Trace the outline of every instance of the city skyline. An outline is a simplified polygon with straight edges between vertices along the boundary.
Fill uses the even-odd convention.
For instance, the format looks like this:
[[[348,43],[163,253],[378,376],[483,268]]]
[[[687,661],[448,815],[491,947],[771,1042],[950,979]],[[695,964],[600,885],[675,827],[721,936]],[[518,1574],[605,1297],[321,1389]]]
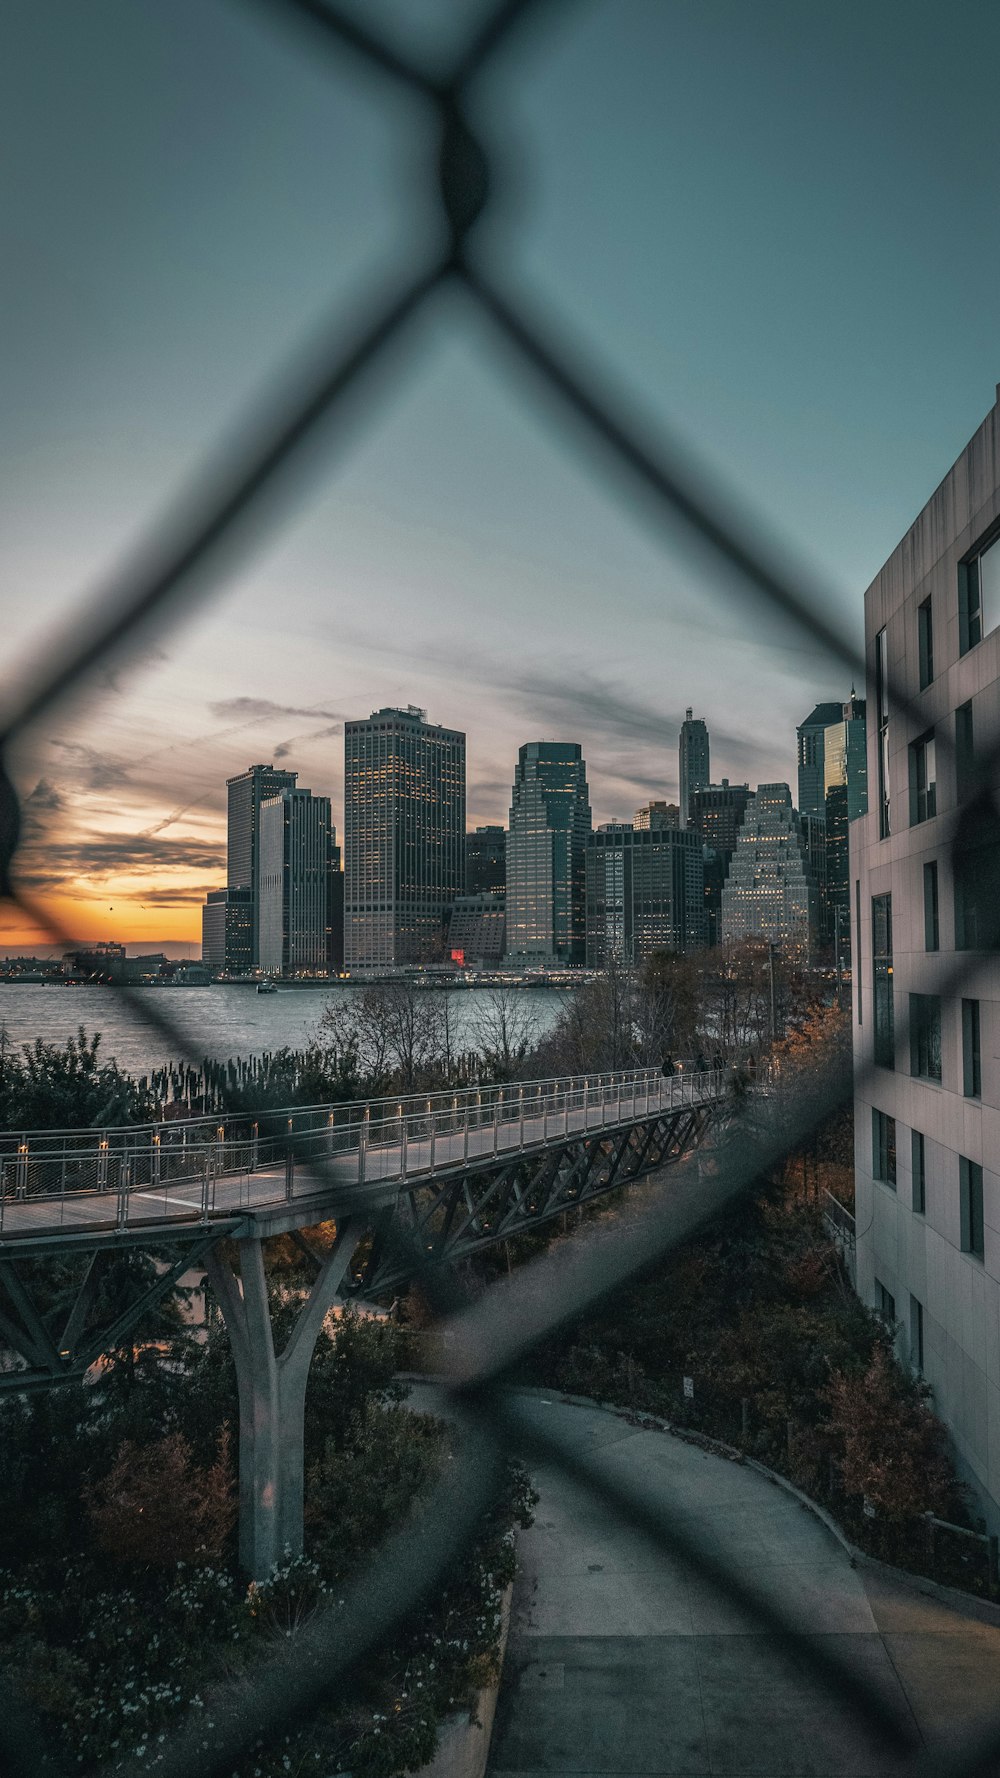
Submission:
[[[553,419],[483,325],[450,295],[426,316],[362,415],[215,579],[205,603],[25,739],[11,764],[26,816],[18,879],[78,937],[196,941],[198,910],[224,852],[221,783],[248,758],[272,757],[343,804],[336,736],[358,709],[414,701],[470,736],[469,825],[504,820],[512,760],[527,736],[572,738],[584,748],[598,823],[678,792],[671,757],[687,703],[710,722],[715,778],[794,782],[788,739],[809,704],[848,688],[813,642],[775,620],[672,526],[660,524],[599,453]],[[674,14],[627,0],[528,32],[497,77],[496,108],[510,122],[511,168],[498,153],[497,214],[488,224],[509,275],[555,319],[644,434],[678,441],[683,462],[705,467],[845,633],[861,640],[861,592],[988,408],[997,371],[990,266],[1000,246],[980,228],[991,201],[990,105],[969,100],[1000,46],[996,9],[968,4],[958,34],[928,6],[847,4],[829,16],[770,0],[749,11],[731,0]],[[0,195],[0,221],[10,241],[0,555],[9,678],[23,678],[183,491],[333,308],[353,322],[419,245],[426,219],[413,170],[436,150],[405,102],[347,60],[311,56],[298,35],[241,7],[103,0],[89,8],[12,5],[0,23],[0,133],[19,174]],[[378,17],[433,57],[476,16],[474,4],[419,8],[382,0]],[[33,950],[39,937],[16,910],[5,909],[0,945]],[[955,241],[978,240],[981,279],[954,278]],[[706,87],[720,126],[704,131]]]

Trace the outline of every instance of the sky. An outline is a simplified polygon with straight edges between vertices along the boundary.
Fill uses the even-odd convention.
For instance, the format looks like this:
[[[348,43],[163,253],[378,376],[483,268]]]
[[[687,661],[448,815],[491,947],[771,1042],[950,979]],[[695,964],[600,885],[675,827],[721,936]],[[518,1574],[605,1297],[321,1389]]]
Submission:
[[[411,702],[468,733],[469,823],[506,820],[516,748],[531,738],[582,743],[595,819],[627,818],[648,797],[677,795],[677,731],[688,705],[710,725],[713,778],[794,781],[795,728],[816,702],[848,695],[848,669],[770,613],[561,413],[458,290],[426,308],[162,629],[97,673],[18,741],[11,763],[24,814],[16,878],[73,936],[197,948],[203,895],[224,881],[225,779],[255,761],[278,759],[342,813],[343,720]],[[493,165],[492,202],[475,241],[508,296],[524,301],[648,440],[708,482],[836,627],[860,643],[863,591],[993,403],[1000,367],[997,127],[991,75],[1000,57],[1000,8],[974,0],[838,0],[552,0],[515,34],[475,98],[476,125]],[[302,383],[320,342],[352,335],[441,241],[431,179],[437,135],[423,103],[270,0],[5,0],[0,19],[0,593],[7,702],[38,673],[188,497],[288,379]],[[471,0],[356,0],[360,14],[436,69],[485,10]],[[7,907],[0,947],[33,950],[47,935]]]

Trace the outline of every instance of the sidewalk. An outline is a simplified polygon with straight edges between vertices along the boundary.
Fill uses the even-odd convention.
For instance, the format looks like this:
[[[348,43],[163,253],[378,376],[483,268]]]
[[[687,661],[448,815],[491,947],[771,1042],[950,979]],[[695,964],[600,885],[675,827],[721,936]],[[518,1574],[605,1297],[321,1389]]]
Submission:
[[[633,1475],[657,1491],[671,1520],[692,1527],[730,1567],[753,1578],[790,1616],[794,1637],[779,1642],[701,1584],[686,1577],[554,1472],[535,1475],[541,1497],[534,1526],[519,1538],[520,1569],[489,1769],[492,1778],[528,1778],[535,1774],[670,1774],[674,1778],[877,1778],[900,1768],[853,1722],[849,1708],[805,1673],[796,1657],[796,1639],[827,1639],[844,1659],[862,1670],[928,1746],[947,1742],[1000,1709],[1000,1631],[851,1565],[842,1547],[813,1515],[761,1474],[660,1432],[633,1428],[609,1412],[535,1399],[530,1412],[565,1441],[597,1451],[609,1476]]]

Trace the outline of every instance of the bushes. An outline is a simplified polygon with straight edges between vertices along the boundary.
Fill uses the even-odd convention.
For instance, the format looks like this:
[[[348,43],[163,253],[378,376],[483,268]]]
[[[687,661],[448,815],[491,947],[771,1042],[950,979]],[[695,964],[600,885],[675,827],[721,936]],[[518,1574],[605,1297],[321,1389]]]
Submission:
[[[395,1377],[400,1341],[395,1327],[348,1313],[320,1338],[310,1378],[306,1423],[308,1557],[286,1561],[264,1584],[245,1587],[234,1563],[235,1486],[228,1425],[236,1413],[226,1333],[215,1327],[207,1348],[186,1351],[183,1369],[162,1358],[132,1369],[113,1358],[93,1386],[4,1402],[0,1416],[0,1485],[28,1508],[0,1526],[0,1658],[20,1691],[84,1773],[140,1754],[152,1771],[183,1714],[204,1709],[207,1727],[219,1689],[232,1679],[249,1684],[269,1644],[296,1636],[320,1610],[337,1612],[343,1586],[423,1501],[448,1458],[449,1430],[432,1417],[407,1412]],[[504,1495],[443,1593],[306,1724],[260,1746],[236,1777],[282,1778],[288,1770],[350,1771],[368,1778],[387,1778],[432,1755],[440,1719],[468,1700],[495,1665],[501,1594],[513,1571],[512,1524],[529,1518],[532,1499],[524,1473],[512,1467]],[[294,1310],[286,1271],[275,1321]]]
[[[221,1558],[236,1521],[236,1494],[228,1424],[222,1424],[215,1459],[206,1470],[193,1463],[190,1442],[177,1430],[143,1447],[124,1440],[104,1481],[84,1487],[83,1496],[98,1551],[118,1564],[171,1568],[192,1560]]]
[[[919,1568],[926,1562],[923,1513],[967,1522],[964,1496],[949,1459],[946,1432],[927,1407],[927,1390],[895,1360],[890,1332],[853,1294],[817,1204],[777,1188],[727,1213],[726,1221],[628,1286],[607,1305],[548,1344],[531,1372],[535,1381],[650,1411],[738,1445],[828,1503],[857,1542],[888,1560]],[[693,1399],[682,1393],[682,1378],[693,1379]]]
[[[91,1128],[145,1121],[154,1115],[153,1102],[145,1087],[120,1070],[116,1061],[103,1062],[100,1056],[100,1033],[89,1038],[81,1025],[76,1038],[69,1038],[63,1047],[38,1040],[16,1052],[9,1049],[5,1030],[0,1027],[0,1127],[8,1129]]]

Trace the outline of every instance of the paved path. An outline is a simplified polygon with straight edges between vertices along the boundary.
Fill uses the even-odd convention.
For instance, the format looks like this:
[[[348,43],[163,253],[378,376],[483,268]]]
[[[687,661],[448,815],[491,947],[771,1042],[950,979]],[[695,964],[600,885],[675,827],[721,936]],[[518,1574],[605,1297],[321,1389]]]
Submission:
[[[535,1476],[541,1495],[534,1526],[519,1539],[521,1565],[490,1763],[490,1778],[526,1778],[535,1774],[669,1774],[676,1778],[883,1778],[898,1765],[873,1749],[848,1712],[804,1674],[794,1652],[653,1554],[644,1541],[577,1494],[557,1472]],[[789,1612],[799,1636],[825,1640],[864,1671],[930,1746],[1000,1709],[1000,1632],[863,1570],[854,1570],[834,1537],[797,1501],[754,1471],[659,1432],[635,1429],[609,1412],[532,1400],[531,1414],[568,1441],[598,1451],[607,1474],[651,1483],[673,1519],[696,1528],[736,1569],[755,1578]]]

